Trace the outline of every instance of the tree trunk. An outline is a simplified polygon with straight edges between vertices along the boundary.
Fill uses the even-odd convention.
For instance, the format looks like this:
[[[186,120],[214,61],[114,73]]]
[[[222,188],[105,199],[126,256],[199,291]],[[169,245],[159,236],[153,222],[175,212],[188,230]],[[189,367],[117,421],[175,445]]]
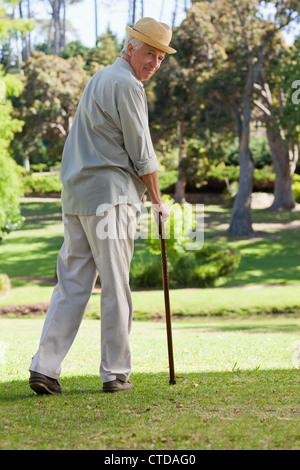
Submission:
[[[60,22],[60,50],[64,48],[66,44],[66,1],[64,0],[60,0],[60,8],[62,8],[62,18]]]
[[[175,202],[182,204],[185,202],[185,191],[187,180],[184,162],[186,157],[185,153],[184,144],[184,132],[185,124],[183,120],[178,124],[179,142],[179,160],[178,173],[178,177],[175,188],[175,194],[174,196]]]
[[[184,171],[179,167],[178,173],[178,177],[175,188],[175,192],[174,199],[176,203],[184,204],[185,202],[185,191],[187,180],[186,176]]]
[[[94,6],[95,22],[95,46],[97,46],[98,36],[98,9],[97,0],[94,0]]]
[[[31,58],[32,52],[31,35],[31,32],[28,32],[27,35],[27,45],[26,43],[27,51],[27,60],[30,56]],[[31,7],[30,0],[28,0],[27,7],[27,13],[28,19],[31,19]]]
[[[24,154],[23,161],[23,166],[27,172],[30,172],[30,161],[28,151],[26,150]]]
[[[253,71],[250,66],[248,79],[243,101],[243,109],[241,119],[238,120],[238,127],[241,127],[241,133],[239,137],[240,142],[239,153],[239,161],[240,169],[238,193],[235,199],[230,221],[229,232],[235,235],[244,236],[253,236],[251,209],[251,197],[253,182],[254,161],[249,146],[249,145],[251,110],[251,98],[253,83],[251,83],[253,79]]]
[[[239,157],[240,171],[238,192],[235,200],[230,222],[229,232],[236,235],[251,236],[253,235],[251,211],[251,198],[253,183],[254,161],[249,146],[250,127],[251,115],[251,104],[254,86],[257,81],[264,57],[266,46],[264,41],[261,46],[259,55],[257,59],[249,57],[248,68],[248,74],[243,97],[243,104],[242,113],[238,121],[238,127],[240,130],[239,140],[240,144],[239,153]],[[238,115],[237,110],[235,115]]]
[[[295,170],[297,159],[298,161],[298,148],[296,144],[293,150],[289,150],[287,143],[274,129],[269,123],[267,126],[267,136],[270,148],[276,176],[274,191],[274,200],[270,209],[275,211],[284,210],[292,210],[295,206],[295,201],[292,187],[293,179],[292,177]]]
[[[174,10],[172,16],[172,29],[174,29],[176,20],[178,5],[178,0],[175,0],[174,3]]]
[[[262,102],[255,100],[254,102],[263,113],[262,119],[266,125],[267,136],[270,148],[274,169],[276,175],[274,193],[274,200],[270,209],[275,211],[284,210],[292,210],[295,206],[294,194],[292,188],[293,180],[293,176],[298,159],[298,146],[293,142],[287,141],[283,130],[278,119],[274,115],[273,105],[271,92],[262,70],[260,70],[259,78],[261,83],[255,85],[260,95]],[[284,105],[285,100],[280,91],[279,96],[279,102],[282,109]]]
[[[52,14],[54,29],[54,47],[55,55],[59,56],[60,50],[60,0],[54,0],[50,2],[52,7]]]
[[[251,196],[253,184],[253,178],[254,164],[251,152],[249,148],[249,134],[244,133],[241,140],[240,145],[239,159],[240,165],[239,187],[237,195],[235,199],[234,206],[232,211],[229,229],[229,233],[241,236],[253,236],[251,209]]]

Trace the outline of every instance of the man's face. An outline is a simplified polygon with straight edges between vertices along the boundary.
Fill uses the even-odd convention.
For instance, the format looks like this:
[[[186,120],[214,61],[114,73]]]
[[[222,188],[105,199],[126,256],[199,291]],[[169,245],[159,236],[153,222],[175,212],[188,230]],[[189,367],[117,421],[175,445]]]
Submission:
[[[138,78],[142,81],[145,81],[151,78],[151,77],[160,67],[161,63],[165,56],[164,52],[146,44],[144,44],[140,49],[134,49],[131,43],[129,43],[127,51],[128,61],[133,69]]]

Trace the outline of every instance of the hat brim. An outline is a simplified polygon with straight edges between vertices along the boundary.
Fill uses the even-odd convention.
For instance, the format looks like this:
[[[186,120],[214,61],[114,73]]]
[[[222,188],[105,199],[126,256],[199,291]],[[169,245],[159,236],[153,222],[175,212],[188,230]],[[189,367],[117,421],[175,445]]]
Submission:
[[[137,39],[138,39],[144,43],[145,43],[154,47],[159,50],[160,50],[169,54],[173,54],[177,52],[176,50],[168,46],[162,44],[154,40],[148,36],[128,26],[126,28],[126,32],[130,35]]]

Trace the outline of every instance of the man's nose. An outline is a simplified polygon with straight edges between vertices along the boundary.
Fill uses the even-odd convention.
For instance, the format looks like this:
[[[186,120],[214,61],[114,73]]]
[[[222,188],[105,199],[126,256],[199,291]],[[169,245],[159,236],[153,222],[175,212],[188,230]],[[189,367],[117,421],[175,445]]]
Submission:
[[[155,69],[156,68],[159,66],[159,60],[157,56],[153,56],[152,59],[152,65]]]

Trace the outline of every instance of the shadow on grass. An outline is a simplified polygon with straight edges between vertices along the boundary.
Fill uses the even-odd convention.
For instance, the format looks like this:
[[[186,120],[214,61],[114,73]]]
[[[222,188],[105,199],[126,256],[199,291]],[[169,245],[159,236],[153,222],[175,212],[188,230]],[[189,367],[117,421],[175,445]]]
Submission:
[[[3,250],[1,257],[1,271],[6,273],[9,277],[20,276],[51,277],[55,277],[55,271],[57,259],[57,256],[63,242],[63,237],[61,236],[46,237],[36,238],[31,246],[28,237],[21,236],[11,241],[14,245],[18,245],[18,251],[11,252]],[[7,241],[7,246],[10,244],[10,240]]]
[[[271,242],[272,249],[270,249],[270,240],[266,239],[250,240],[249,242],[245,241],[242,246],[242,256],[241,261],[232,281],[228,282],[226,286],[235,285],[260,284],[260,283],[275,284],[286,284],[290,282],[298,283],[300,279],[300,270],[299,237],[297,231],[277,231],[272,234],[278,237]]]
[[[123,393],[104,393],[102,389],[102,382],[98,375],[63,376],[59,379],[64,391],[58,395],[38,395],[30,389],[28,380],[14,380],[1,382],[0,403],[6,404],[27,401],[28,405],[33,399],[52,400],[69,400],[69,402],[64,401],[64,405],[72,404],[72,401],[80,399],[89,401],[90,397],[96,395],[105,399],[110,396],[126,397],[126,401],[147,400],[154,400],[156,404],[167,396],[179,397],[182,402],[191,394],[196,398],[205,391],[207,403],[216,401],[216,396],[211,395],[211,401],[208,394],[213,393],[221,394],[231,393],[235,390],[245,397],[250,393],[245,384],[251,384],[251,396],[269,393],[285,393],[287,400],[289,393],[295,395],[300,386],[298,369],[244,369],[234,368],[230,371],[218,372],[201,371],[190,373],[184,373],[176,377],[176,385],[170,385],[168,373],[156,373],[140,372],[131,374],[131,380],[134,385],[133,389]],[[243,390],[239,389],[243,382]]]
[[[34,230],[43,228],[48,225],[53,223],[55,221],[62,222],[62,213],[61,204],[59,200],[56,202],[47,202],[43,201],[33,202],[21,202],[21,213],[26,219],[22,230]]]
[[[28,382],[24,380],[7,381],[1,384],[0,397],[0,448],[20,450],[58,450],[93,449],[98,450],[169,449],[295,449],[299,448],[299,428],[298,424],[299,402],[299,370],[270,370],[186,373],[177,378],[177,384],[169,386],[168,375],[163,373],[132,373],[132,380],[135,388],[126,392],[110,394],[103,393],[100,378],[94,375],[86,376],[61,377],[61,382],[65,392],[60,395],[37,395],[29,389]]]
[[[210,332],[245,332],[254,334],[283,333],[290,333],[299,334],[300,330],[299,322],[297,323],[286,323],[274,324],[270,323],[270,318],[269,323],[267,318],[266,321],[260,324],[259,324],[257,320],[254,324],[248,323],[244,324],[240,323],[234,323],[226,324],[226,322],[220,323],[215,322],[211,325],[207,324],[199,324],[199,326],[193,324],[189,325],[188,323],[181,325],[175,321],[173,323],[173,328],[177,330],[182,330],[191,329],[196,330],[198,327],[201,331]],[[291,318],[295,318],[295,314],[291,314]]]

